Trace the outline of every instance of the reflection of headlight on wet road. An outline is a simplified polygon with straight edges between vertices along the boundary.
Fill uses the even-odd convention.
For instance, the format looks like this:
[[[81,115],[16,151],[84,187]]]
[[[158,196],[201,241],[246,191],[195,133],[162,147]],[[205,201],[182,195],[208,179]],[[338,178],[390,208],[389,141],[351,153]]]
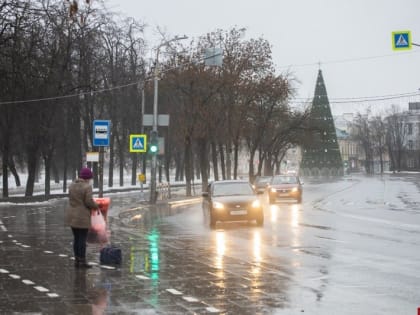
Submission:
[[[271,205],[270,208],[270,216],[271,222],[275,223],[277,221],[278,213],[278,207],[274,205]]]
[[[139,214],[132,216],[130,219],[130,221],[140,220],[142,217],[142,215],[140,214]]]
[[[261,260],[261,236],[259,231],[255,231],[254,233],[253,244],[253,251],[254,259],[256,262],[260,262]]]
[[[299,225],[299,206],[295,204],[290,207],[292,207],[291,218],[291,223],[292,227],[297,228]]]
[[[215,259],[215,264],[217,269],[222,269],[223,267],[223,259],[225,252],[226,247],[225,240],[225,233],[220,231],[219,231],[217,232],[216,233],[216,249],[217,253]]]

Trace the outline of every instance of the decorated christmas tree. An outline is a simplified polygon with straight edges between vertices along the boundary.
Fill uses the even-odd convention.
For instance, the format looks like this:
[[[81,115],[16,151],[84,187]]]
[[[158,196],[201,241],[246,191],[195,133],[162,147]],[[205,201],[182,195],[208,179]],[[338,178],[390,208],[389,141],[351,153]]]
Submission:
[[[302,159],[300,167],[301,174],[305,176],[338,176],[343,174],[343,167],[342,160],[337,140],[336,131],[332,115],[325,85],[321,70],[319,70],[316,84],[314,97],[312,103],[307,134],[302,149]]]

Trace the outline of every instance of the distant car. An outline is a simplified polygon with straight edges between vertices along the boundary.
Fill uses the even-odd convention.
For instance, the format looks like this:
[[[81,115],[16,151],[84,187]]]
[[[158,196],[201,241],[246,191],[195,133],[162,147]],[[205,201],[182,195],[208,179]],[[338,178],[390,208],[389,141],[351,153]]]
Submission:
[[[264,220],[263,207],[256,193],[248,181],[240,180],[225,180],[212,182],[208,186],[208,191],[202,193],[203,199],[203,208],[204,214],[208,219],[210,228],[215,229],[217,221],[251,221],[255,220],[258,226],[263,226]]]
[[[298,171],[297,173],[297,170],[294,169],[290,169],[286,171],[287,175],[297,175]]]
[[[268,193],[269,204],[273,204],[280,199],[295,199],[298,203],[302,203],[302,195],[303,193],[302,184],[298,176],[290,175],[277,175],[272,178],[269,188]]]
[[[271,181],[272,177],[273,176],[259,176],[255,178],[254,183],[253,185],[252,185],[256,192],[265,192]]]

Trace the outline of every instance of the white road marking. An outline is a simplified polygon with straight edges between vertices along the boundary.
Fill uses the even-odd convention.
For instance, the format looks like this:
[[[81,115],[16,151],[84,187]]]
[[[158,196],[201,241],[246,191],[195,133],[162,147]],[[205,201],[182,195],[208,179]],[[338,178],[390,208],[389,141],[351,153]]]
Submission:
[[[116,269],[115,267],[104,265],[100,265],[100,268],[107,269],[111,270]]]
[[[49,292],[49,289],[45,288],[41,286],[35,286],[34,288],[40,292]]]
[[[9,234],[8,237],[10,238],[14,237],[13,236]]]
[[[150,278],[146,276],[140,275],[136,275],[136,278],[143,280],[149,280]]]
[[[45,252],[44,250],[44,253],[49,254],[53,254],[54,252],[46,250]]]
[[[47,293],[47,294],[50,298],[54,298],[59,297],[59,295],[55,293]]]
[[[0,227],[3,232],[7,232],[7,228],[2,224],[0,224]]]
[[[200,301],[196,298],[187,296],[183,296],[183,299],[187,301],[188,302],[197,302]]]
[[[68,255],[64,254],[60,254],[57,256],[62,257],[68,257]]]
[[[175,289],[167,289],[165,290],[174,295],[182,295],[182,292],[179,291]]]
[[[9,273],[9,271],[4,269],[0,269],[0,273],[7,274]]]
[[[22,245],[22,247],[27,248],[31,247],[32,246],[26,245]]]
[[[206,310],[211,313],[217,313],[222,311],[218,309],[213,307],[207,307]]]
[[[22,278],[18,275],[14,274],[9,274],[9,278],[10,277],[14,279],[19,279]]]
[[[23,282],[23,283],[27,285],[34,285],[35,283],[30,280],[25,279],[21,281]]]

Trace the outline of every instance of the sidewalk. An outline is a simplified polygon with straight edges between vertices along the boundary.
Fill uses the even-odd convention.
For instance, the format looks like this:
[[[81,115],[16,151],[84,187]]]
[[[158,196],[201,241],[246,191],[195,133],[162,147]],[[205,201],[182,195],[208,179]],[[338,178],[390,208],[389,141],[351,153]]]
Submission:
[[[134,192],[128,196],[117,194],[111,196],[111,207],[109,211],[109,225],[111,232],[111,242],[122,249],[123,261],[122,266],[102,266],[98,264],[100,246],[96,244],[88,244],[88,262],[95,266],[88,270],[75,269],[72,251],[72,235],[69,227],[64,226],[63,210],[66,204],[66,199],[58,199],[38,204],[17,205],[13,204],[0,204],[0,294],[0,314],[103,314],[106,307],[106,314],[163,314],[167,312],[157,312],[152,299],[159,291],[152,292],[148,289],[139,296],[138,291],[144,289],[143,281],[152,281],[153,273],[153,246],[157,246],[151,238],[154,222],[170,210],[167,200],[161,200],[154,206],[139,202],[139,196]],[[184,311],[168,300],[168,305],[161,306],[175,312],[183,313]],[[184,198],[179,197],[168,202],[178,202]]]

